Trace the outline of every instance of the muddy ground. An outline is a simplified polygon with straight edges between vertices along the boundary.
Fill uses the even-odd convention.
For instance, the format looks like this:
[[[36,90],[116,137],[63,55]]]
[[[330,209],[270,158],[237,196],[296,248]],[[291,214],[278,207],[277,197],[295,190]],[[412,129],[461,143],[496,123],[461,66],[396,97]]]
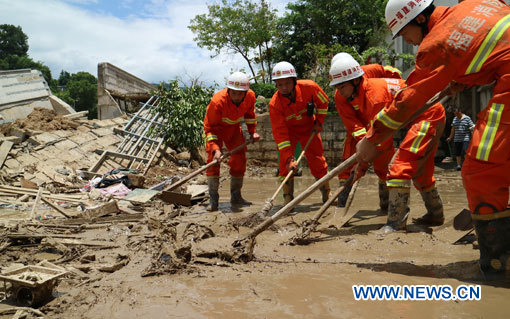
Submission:
[[[307,246],[290,246],[285,242],[296,233],[301,222],[312,217],[321,206],[319,193],[314,194],[299,205],[294,213],[278,221],[275,229],[266,231],[257,237],[253,261],[246,263],[233,263],[223,260],[216,255],[199,253],[228,248],[233,241],[249,233],[252,229],[235,226],[235,220],[261,209],[277,187],[274,168],[258,167],[249,171],[243,191],[245,199],[255,202],[251,207],[232,209],[229,200],[229,180],[221,180],[220,212],[208,213],[202,205],[187,207],[166,207],[161,203],[153,203],[132,208],[144,213],[141,217],[130,216],[131,220],[90,224],[82,227],[69,225],[65,228],[31,226],[22,223],[4,222],[0,232],[43,232],[77,237],[81,241],[101,242],[104,246],[60,245],[48,240],[19,242],[6,248],[0,255],[0,266],[5,267],[14,263],[33,264],[45,259],[70,270],[55,289],[53,299],[38,309],[48,318],[436,318],[506,318],[510,291],[503,283],[483,283],[478,280],[477,252],[471,243],[472,239],[453,245],[464,233],[454,230],[450,224],[443,227],[425,228],[409,224],[408,233],[397,233],[382,237],[375,232],[385,223],[386,217],[378,213],[377,178],[371,173],[361,180],[350,209],[358,212],[341,230],[336,227],[341,211],[331,207],[313,236],[315,240]],[[443,285],[482,284],[481,301],[355,301],[351,287],[356,284]],[[437,185],[443,200],[447,222],[467,206],[459,171],[438,169],[436,175],[438,179]],[[425,211],[419,192],[413,190],[411,202],[411,217],[420,217]],[[296,195],[315,182],[305,168],[303,176],[296,179]],[[0,302],[0,310],[14,306],[14,300],[8,299]],[[280,194],[271,213],[281,208],[282,199]],[[12,215],[3,214],[0,219],[12,219]],[[336,180],[330,184],[336,188]]]

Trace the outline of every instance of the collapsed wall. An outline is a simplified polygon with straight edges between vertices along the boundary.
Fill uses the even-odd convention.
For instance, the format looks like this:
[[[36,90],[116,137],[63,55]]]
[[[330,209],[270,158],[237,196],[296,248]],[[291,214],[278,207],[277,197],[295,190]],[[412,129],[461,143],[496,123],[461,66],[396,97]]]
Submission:
[[[55,111],[58,114],[63,115],[76,112],[69,105],[57,97],[51,94],[49,87],[40,71],[27,69],[21,69],[17,70],[0,71],[0,115],[4,121],[13,121],[17,119],[25,118],[37,107]]]
[[[149,83],[123,70],[118,67],[106,62],[98,63],[98,84],[97,88],[98,100],[98,119],[109,119],[118,117],[130,110],[131,106],[134,110],[138,109],[138,103],[147,101],[150,97],[150,92],[157,88]]]

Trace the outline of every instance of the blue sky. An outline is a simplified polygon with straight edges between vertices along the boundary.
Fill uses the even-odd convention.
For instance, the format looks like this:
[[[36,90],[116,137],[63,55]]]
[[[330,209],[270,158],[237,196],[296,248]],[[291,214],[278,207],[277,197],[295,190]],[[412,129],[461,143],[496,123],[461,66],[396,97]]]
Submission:
[[[0,23],[20,25],[29,38],[29,55],[35,60],[42,62],[50,67],[53,77],[57,78],[61,70],[72,72],[85,71],[97,76],[97,64],[101,62],[109,62],[147,81],[155,83],[171,80],[178,76],[184,81],[197,78],[208,84],[215,82],[222,84],[226,76],[232,71],[248,68],[243,59],[235,55],[221,55],[212,59],[211,52],[197,47],[193,40],[193,34],[187,27],[191,19],[198,14],[207,13],[207,5],[217,1],[177,0],[0,0]],[[270,0],[271,5],[282,14],[289,0]]]

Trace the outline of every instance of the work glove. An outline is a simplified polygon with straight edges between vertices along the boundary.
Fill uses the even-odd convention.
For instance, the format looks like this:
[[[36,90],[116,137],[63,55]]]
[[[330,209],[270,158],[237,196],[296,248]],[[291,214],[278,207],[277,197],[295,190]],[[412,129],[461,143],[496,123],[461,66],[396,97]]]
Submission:
[[[260,135],[256,132],[254,132],[254,133],[250,135],[251,142],[254,143],[260,140]]]
[[[298,167],[298,163],[295,161],[293,157],[290,157],[287,163],[286,167],[288,171],[291,171],[291,169],[294,173],[297,172]]]
[[[323,132],[322,131],[322,124],[318,121],[316,120],[314,124],[313,128],[316,132],[317,133]]]

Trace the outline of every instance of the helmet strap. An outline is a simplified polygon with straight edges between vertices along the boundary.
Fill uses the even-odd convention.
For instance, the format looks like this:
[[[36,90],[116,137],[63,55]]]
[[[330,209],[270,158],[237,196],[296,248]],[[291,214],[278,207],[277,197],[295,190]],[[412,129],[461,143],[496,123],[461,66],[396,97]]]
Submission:
[[[349,81],[353,87],[353,91],[352,95],[348,98],[347,97],[347,101],[351,102],[354,98],[358,96],[359,87],[362,82],[363,78],[361,77],[359,77],[360,80],[356,85],[355,80],[359,78],[353,79]]]

